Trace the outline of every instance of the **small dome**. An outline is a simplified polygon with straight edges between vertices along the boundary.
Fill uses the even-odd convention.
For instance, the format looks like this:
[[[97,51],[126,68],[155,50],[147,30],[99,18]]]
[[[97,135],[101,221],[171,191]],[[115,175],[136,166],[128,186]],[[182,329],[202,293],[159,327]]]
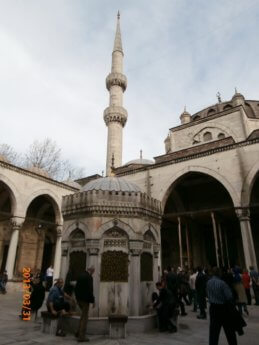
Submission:
[[[84,186],[83,185],[82,191],[90,191],[95,190],[108,191],[129,192],[141,192],[141,189],[135,184],[131,182],[129,182],[123,178],[113,177],[106,177],[104,178],[99,178],[95,180],[93,180],[89,182]]]
[[[232,98],[232,102],[233,102],[235,106],[239,105],[244,103],[245,99],[245,97],[235,89],[235,93]]]
[[[27,169],[32,172],[45,177],[50,178],[50,176],[48,172],[43,169],[38,167],[33,166]]]
[[[143,165],[149,165],[154,164],[154,161],[152,160],[140,158],[136,159],[130,161],[125,164],[125,166],[128,165],[132,164]]]
[[[187,112],[185,108],[183,112],[180,116],[180,118],[185,117],[183,116],[187,116],[191,117],[191,115],[188,111]]]
[[[76,182],[71,179],[66,180],[61,182],[63,183],[70,186],[74,188],[80,189],[81,187],[81,185],[80,184]]]
[[[186,111],[186,107],[185,107],[183,112],[180,116],[181,124],[189,123],[191,120],[191,115],[190,113]]]

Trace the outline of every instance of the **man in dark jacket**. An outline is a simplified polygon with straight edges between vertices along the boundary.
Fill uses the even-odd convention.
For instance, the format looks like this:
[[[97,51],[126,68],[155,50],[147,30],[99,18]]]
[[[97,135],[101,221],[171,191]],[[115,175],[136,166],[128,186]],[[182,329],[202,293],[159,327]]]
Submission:
[[[78,304],[81,310],[81,316],[79,324],[78,333],[77,331],[76,335],[78,338],[78,342],[80,342],[89,341],[89,340],[86,336],[86,329],[88,317],[89,309],[89,304],[92,303],[94,304],[95,301],[93,293],[93,279],[92,275],[94,274],[95,269],[92,265],[88,270],[81,274],[78,279],[75,288],[75,294],[77,301]]]
[[[157,281],[156,286],[159,291],[159,295],[155,301],[154,302],[154,307],[157,311],[158,318],[159,324],[159,328],[160,332],[166,331],[167,330],[170,332],[177,332],[176,321],[177,316],[176,311],[176,299],[172,292],[167,288],[166,289],[166,284],[164,280],[162,282],[158,282]],[[173,318],[175,324],[173,324],[171,318]]]
[[[198,319],[206,319],[207,315],[206,317],[206,288],[207,280],[208,280],[207,276],[204,272],[202,267],[198,267],[198,274],[196,278],[195,285],[195,286],[197,293],[197,299],[200,311],[200,315],[197,316]]]

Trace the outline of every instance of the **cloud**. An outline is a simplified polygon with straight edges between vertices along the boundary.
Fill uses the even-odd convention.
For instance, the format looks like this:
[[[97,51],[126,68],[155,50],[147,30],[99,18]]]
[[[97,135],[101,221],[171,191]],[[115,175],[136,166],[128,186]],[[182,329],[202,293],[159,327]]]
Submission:
[[[180,124],[179,118],[185,104],[189,112],[194,113],[216,102],[216,92],[221,91],[223,101],[231,98],[235,87],[249,99],[257,99],[259,93],[258,80],[259,70],[258,21],[259,9],[258,2],[254,0],[243,1],[234,0],[211,2],[200,0],[195,1],[145,0],[121,2],[117,0],[75,1],[18,1],[10,0],[1,4],[0,23],[0,93],[1,141],[9,144],[22,152],[34,139],[53,138],[62,149],[64,157],[70,159],[75,166],[83,166],[88,174],[99,173],[105,168],[107,131],[103,119],[103,111],[108,105],[109,95],[105,87],[105,79],[110,70],[117,9],[121,10],[121,25],[124,53],[124,69],[128,79],[128,88],[124,95],[124,105],[129,114],[128,121],[124,129],[123,161],[125,162],[138,156],[141,148],[145,157],[150,158],[164,153],[164,140],[170,128]]]

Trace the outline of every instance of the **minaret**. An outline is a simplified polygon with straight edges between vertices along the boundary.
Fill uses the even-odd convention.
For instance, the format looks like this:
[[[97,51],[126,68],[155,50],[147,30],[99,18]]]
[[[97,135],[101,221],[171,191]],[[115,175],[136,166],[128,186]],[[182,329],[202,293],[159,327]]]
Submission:
[[[112,54],[112,61],[111,72],[106,79],[106,86],[110,94],[110,98],[109,107],[104,110],[104,120],[108,129],[107,148],[106,171],[106,175],[110,176],[111,172],[112,160],[114,168],[121,166],[122,162],[122,132],[127,120],[127,111],[123,107],[123,93],[126,89],[127,85],[127,79],[123,72],[123,55],[120,27],[120,14],[118,11],[117,20],[117,25],[114,46]]]

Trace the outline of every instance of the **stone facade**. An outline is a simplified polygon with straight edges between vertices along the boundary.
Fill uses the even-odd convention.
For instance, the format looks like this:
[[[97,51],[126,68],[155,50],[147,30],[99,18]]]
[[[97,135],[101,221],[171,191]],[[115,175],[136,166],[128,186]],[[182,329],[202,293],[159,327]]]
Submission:
[[[2,270],[7,268],[9,279],[20,280],[23,267],[28,266],[33,270],[45,268],[47,264],[53,264],[55,269],[55,277],[59,276],[60,264],[60,258],[57,254],[60,244],[57,239],[62,233],[63,218],[61,212],[61,206],[62,196],[70,193],[74,193],[77,189],[65,184],[53,180],[47,177],[33,172],[29,170],[22,169],[0,160],[0,264]],[[49,255],[50,260],[46,260]]]
[[[158,280],[158,257],[160,238],[161,205],[159,201],[148,197],[145,193],[131,189],[127,191],[115,191],[109,182],[109,190],[99,190],[96,183],[96,190],[89,190],[63,197],[62,211],[64,219],[64,230],[62,242],[63,253],[62,258],[62,268],[61,273],[64,279],[69,268],[72,273],[78,272],[78,262],[82,256],[81,253],[86,253],[86,260],[82,270],[94,264],[95,270],[94,288],[96,300],[95,307],[91,312],[93,316],[107,316],[111,313],[133,315],[141,315],[149,313],[146,307],[150,302],[151,295],[154,290],[154,282]],[[149,265],[152,273],[148,280],[141,280],[141,258],[144,253],[149,254],[152,259]],[[81,241],[75,246],[73,242],[74,234],[81,230]],[[79,260],[71,263],[71,255],[76,249]]]
[[[20,280],[23,265],[44,271],[49,264],[54,264],[55,276],[61,275],[64,279],[69,271],[74,281],[79,273],[91,265],[95,266],[94,286],[96,305],[91,314],[100,317],[115,313],[135,316],[147,314],[154,283],[159,279],[159,267],[174,266],[231,266],[237,264],[243,267],[258,266],[259,240],[259,101],[246,100],[244,96],[236,92],[230,101],[217,103],[192,115],[185,110],[180,117],[181,125],[170,129],[165,142],[165,154],[155,157],[155,161],[141,159],[133,160],[122,166],[122,131],[127,119],[127,112],[123,107],[123,94],[127,86],[127,80],[123,73],[123,55],[119,21],[118,17],[112,60],[112,69],[106,80],[106,85],[110,95],[110,103],[103,113],[108,130],[106,172],[108,177],[93,176],[68,184],[57,182],[41,174],[13,166],[0,156],[0,269],[7,268],[10,279]]]

